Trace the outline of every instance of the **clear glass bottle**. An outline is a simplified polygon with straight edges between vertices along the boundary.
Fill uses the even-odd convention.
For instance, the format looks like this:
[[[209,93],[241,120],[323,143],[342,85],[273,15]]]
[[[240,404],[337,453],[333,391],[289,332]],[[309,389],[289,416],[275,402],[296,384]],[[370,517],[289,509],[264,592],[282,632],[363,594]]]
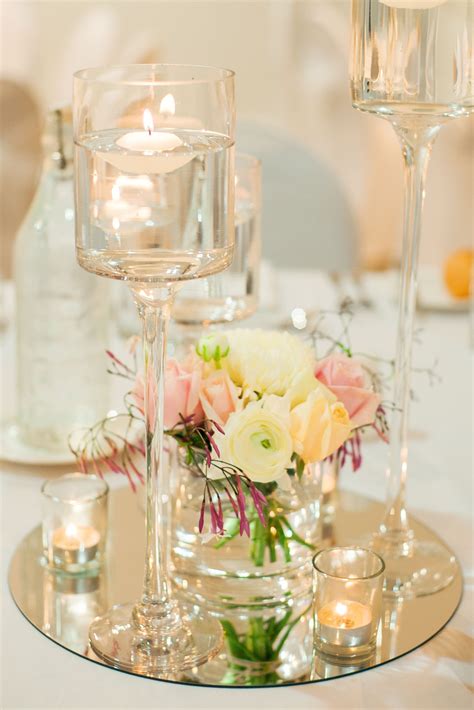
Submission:
[[[72,130],[70,114],[67,110],[55,110],[48,115],[44,137],[44,166],[37,192],[17,236],[15,246],[15,279],[16,301],[18,422],[23,442],[31,446],[54,451],[66,449],[69,434],[77,428],[92,424],[107,412],[108,396],[105,350],[107,342],[108,302],[107,284],[81,269],[76,262],[74,240],[74,199],[72,153]]]

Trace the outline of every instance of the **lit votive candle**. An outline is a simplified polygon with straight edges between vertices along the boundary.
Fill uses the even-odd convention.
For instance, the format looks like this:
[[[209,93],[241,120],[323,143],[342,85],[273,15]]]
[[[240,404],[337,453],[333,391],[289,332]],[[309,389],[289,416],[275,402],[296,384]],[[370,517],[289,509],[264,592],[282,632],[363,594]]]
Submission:
[[[314,573],[314,644],[318,655],[331,658],[336,658],[339,663],[345,664],[352,659],[362,660],[372,655],[375,649],[377,630],[380,620],[384,563],[382,559],[371,550],[358,547],[333,547],[321,550],[313,559]]]
[[[100,541],[100,533],[91,526],[80,526],[70,523],[64,527],[60,527],[53,531],[52,538],[53,556],[55,560],[67,565],[82,565],[94,559],[97,554]]]
[[[42,488],[43,500],[43,520],[42,531],[44,560],[51,569],[60,570],[72,575],[77,575],[96,570],[103,560],[107,535],[107,511],[108,489],[107,483],[98,477],[81,473],[71,473],[45,482]]]
[[[342,600],[329,602],[317,612],[317,630],[322,642],[345,647],[358,647],[370,643],[372,632],[372,614],[369,607],[357,601]]]

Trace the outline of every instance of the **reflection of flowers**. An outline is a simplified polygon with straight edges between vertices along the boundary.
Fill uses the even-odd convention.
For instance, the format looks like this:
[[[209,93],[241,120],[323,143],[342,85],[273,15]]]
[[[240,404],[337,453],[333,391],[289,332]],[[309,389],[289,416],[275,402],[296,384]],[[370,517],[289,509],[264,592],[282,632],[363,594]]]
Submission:
[[[278,672],[278,667],[281,661],[280,655],[293,629],[309,610],[307,609],[292,619],[293,611],[291,607],[281,616],[276,615],[268,618],[250,616],[246,622],[247,628],[243,631],[238,631],[235,625],[228,620],[221,621],[228,650],[228,672],[223,681],[228,684],[263,685],[276,684],[283,681]]]

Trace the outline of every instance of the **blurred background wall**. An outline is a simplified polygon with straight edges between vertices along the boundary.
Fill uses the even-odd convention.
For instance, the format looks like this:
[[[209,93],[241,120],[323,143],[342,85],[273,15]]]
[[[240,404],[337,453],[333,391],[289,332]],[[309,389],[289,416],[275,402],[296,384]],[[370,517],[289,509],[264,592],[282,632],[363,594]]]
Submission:
[[[237,72],[238,149],[257,153],[263,159],[264,187],[264,254],[276,264],[339,270],[359,265],[369,268],[385,268],[397,263],[400,249],[402,177],[401,152],[390,124],[351,109],[348,79],[350,39],[350,0],[129,0],[106,2],[67,0],[3,0],[0,6],[1,35],[0,52],[0,244],[2,248],[2,274],[11,273],[11,242],[34,192],[40,164],[40,133],[45,111],[71,101],[71,74],[76,69],[99,64],[150,61],[222,65]],[[449,250],[469,244],[472,234],[473,163],[474,129],[470,120],[455,121],[442,131],[434,151],[428,183],[422,261],[438,264]]]

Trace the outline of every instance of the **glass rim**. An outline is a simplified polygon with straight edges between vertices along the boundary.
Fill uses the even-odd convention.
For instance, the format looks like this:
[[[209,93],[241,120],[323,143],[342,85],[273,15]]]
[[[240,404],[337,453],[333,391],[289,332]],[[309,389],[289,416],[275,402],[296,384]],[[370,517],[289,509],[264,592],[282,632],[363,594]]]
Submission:
[[[371,549],[360,546],[334,546],[332,547],[325,548],[316,553],[312,559],[313,568],[320,574],[326,577],[334,579],[351,581],[358,580],[369,580],[381,576],[385,570],[385,563],[382,557]],[[323,570],[317,565],[317,559],[320,555],[336,550],[341,550],[346,551],[350,550],[361,551],[368,553],[378,559],[380,566],[379,570],[369,575],[349,577],[330,573]]]
[[[80,472],[71,472],[54,479],[48,479],[42,484],[41,489],[42,495],[51,500],[58,503],[71,503],[78,502],[78,500],[65,497],[61,497],[56,494],[47,491],[48,486],[66,479],[88,479],[98,483],[102,486],[102,490],[93,497],[88,500],[79,502],[91,502],[100,500],[108,494],[109,490],[109,486],[105,480],[94,474],[87,474]]]
[[[89,67],[78,70],[72,74],[75,81],[81,81],[85,83],[92,83],[115,86],[164,86],[183,86],[187,85],[191,86],[201,84],[210,84],[224,82],[235,77],[235,71],[222,67],[208,65],[169,63],[138,63],[134,64],[115,64]],[[104,72],[116,70],[139,69],[146,69],[151,70],[162,68],[174,69],[207,70],[214,73],[216,76],[196,79],[191,78],[187,79],[168,79],[162,80],[158,79],[154,80],[150,79],[110,79],[103,77]]]

